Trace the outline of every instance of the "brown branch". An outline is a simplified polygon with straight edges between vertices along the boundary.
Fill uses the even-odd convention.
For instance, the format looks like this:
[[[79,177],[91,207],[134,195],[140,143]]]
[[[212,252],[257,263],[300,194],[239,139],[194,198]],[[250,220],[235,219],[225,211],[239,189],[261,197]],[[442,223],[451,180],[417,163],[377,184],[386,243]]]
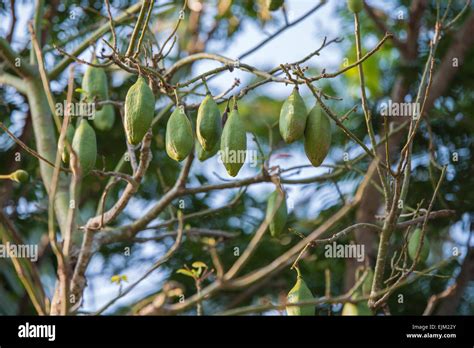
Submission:
[[[185,230],[185,234],[189,236],[206,236],[218,238],[229,239],[234,238],[239,235],[236,233],[220,230],[211,229],[203,228],[190,228]],[[159,241],[168,237],[172,237],[177,235],[178,233],[176,230],[171,232],[165,232],[153,237],[144,237],[146,238],[137,237],[133,238],[133,242],[142,243],[150,241]]]
[[[139,164],[137,170],[133,176],[133,183],[129,182],[125,188],[121,196],[111,209],[103,214],[98,215],[88,220],[85,229],[90,230],[96,230],[103,227],[101,224],[102,220],[106,225],[116,218],[125,207],[133,195],[137,190],[139,186],[135,183],[140,183],[148,167],[151,160],[151,153],[150,148],[152,135],[150,130],[143,139]]]
[[[34,150],[30,148],[22,141],[18,138],[0,121],[0,128],[5,131],[10,138],[19,146],[27,152],[38,159],[43,161],[49,165],[53,168],[55,168],[55,164],[48,160],[44,157]],[[60,170],[64,172],[70,172],[70,170],[66,168],[60,167]]]
[[[158,268],[169,260],[179,248],[182,240],[184,227],[183,226],[182,213],[178,211],[178,218],[179,222],[178,226],[177,235],[175,242],[167,252],[159,259],[154,263],[152,267],[145,272],[138,280],[133,283],[123,291],[116,297],[110,301],[98,310],[94,315],[98,315],[100,314],[112,305],[118,300],[127,294],[132,290]]]
[[[35,71],[31,65],[16,52],[12,49],[8,41],[4,38],[0,36],[0,57],[5,60],[9,67],[15,71],[19,75],[23,77],[31,77],[35,75]],[[17,64],[17,59],[20,59],[20,64]]]
[[[429,213],[428,219],[430,220],[435,219],[448,217],[452,217],[457,213],[453,210],[449,210],[445,209],[447,210],[442,210],[436,211]],[[427,218],[423,215],[419,217],[408,221],[400,222],[396,225],[396,228],[401,229],[414,225],[421,223]]]
[[[11,21],[10,28],[8,34],[6,38],[9,43],[13,42],[12,41],[13,36],[16,24],[17,19],[16,15],[15,6],[15,0],[10,0],[10,5],[11,17],[10,15]]]

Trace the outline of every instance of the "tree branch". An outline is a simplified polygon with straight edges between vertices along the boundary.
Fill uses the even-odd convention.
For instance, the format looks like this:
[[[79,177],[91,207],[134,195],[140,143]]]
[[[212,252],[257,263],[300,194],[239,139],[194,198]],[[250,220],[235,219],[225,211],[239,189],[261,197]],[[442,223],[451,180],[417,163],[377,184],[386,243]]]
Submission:
[[[108,21],[96,30],[88,37],[75,49],[69,54],[72,56],[78,56],[85,50],[89,47],[91,43],[96,41],[110,30],[110,25]],[[139,11],[141,7],[141,3],[140,2],[131,6],[127,9],[120,15],[115,18],[115,25],[122,24],[131,19],[133,14]],[[66,68],[69,64],[73,62],[72,58],[68,56],[62,60],[50,71],[49,75],[49,79],[52,80],[58,77]]]
[[[0,36],[0,55],[15,72],[19,75],[23,77],[30,77],[35,75],[34,70],[25,60],[21,58],[21,56],[12,49],[8,41],[4,38]]]
[[[5,72],[3,72],[0,76],[0,85],[4,84],[9,85],[17,90],[19,93],[26,94],[27,88],[27,87],[23,80],[15,76]]]

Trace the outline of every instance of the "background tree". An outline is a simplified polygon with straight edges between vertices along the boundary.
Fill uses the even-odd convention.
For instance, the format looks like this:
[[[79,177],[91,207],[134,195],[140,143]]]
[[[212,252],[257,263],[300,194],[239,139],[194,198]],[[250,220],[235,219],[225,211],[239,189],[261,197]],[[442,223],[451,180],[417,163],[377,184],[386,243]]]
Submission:
[[[346,3],[316,3],[302,16],[291,16],[296,2],[288,1],[276,11],[269,11],[267,1],[109,1],[45,2],[2,1],[0,11],[10,25],[2,28],[0,43],[1,125],[0,174],[9,174],[20,168],[31,174],[28,183],[0,180],[0,233],[3,243],[38,243],[41,255],[37,263],[24,259],[0,259],[0,314],[48,314],[83,313],[152,314],[205,313],[250,314],[285,309],[286,295],[297,279],[291,267],[296,263],[314,297],[317,314],[339,313],[346,302],[368,303],[373,311],[395,314],[472,314],[473,251],[469,244],[472,210],[472,73],[474,14],[470,2],[448,2],[421,0],[388,2],[383,7],[369,1],[357,16],[347,10]],[[192,154],[179,164],[165,154],[165,127],[178,97],[195,129],[197,110],[206,93],[204,77],[222,113],[233,95],[246,128],[249,149],[258,153],[256,168],[246,164],[237,178],[226,177],[217,155],[202,164]],[[57,103],[77,105],[84,93],[81,89],[85,67],[93,65],[107,72],[109,91],[108,100],[94,99],[95,107],[114,106],[116,119],[112,130],[96,131],[98,150],[95,169],[86,176],[75,160],[77,154],[71,150],[71,167],[61,164],[62,147],[72,150],[65,136],[67,123],[76,124],[76,117],[58,112]],[[330,152],[320,169],[310,167],[301,142],[285,145],[277,128],[282,101],[265,90],[269,86],[289,92],[297,83],[309,109],[317,102],[330,117],[333,137]],[[319,47],[307,47],[297,62],[280,61],[278,66],[249,65],[246,59],[303,22],[311,20],[328,5],[342,24],[338,36],[322,38]],[[145,76],[157,99],[151,130],[136,148],[127,143],[121,121],[125,97],[139,75]],[[266,196],[280,184],[288,193],[289,217],[282,238],[272,238],[267,230],[270,221],[265,218]],[[233,58],[217,54],[237,42],[248,24],[272,33],[259,44]],[[412,264],[406,256],[407,239],[418,225],[429,238],[431,252],[426,264]],[[331,242],[364,244],[367,258],[360,264],[352,259],[326,258],[324,246]],[[380,109],[387,103],[420,102],[421,118],[380,116]],[[361,285],[360,266],[376,270],[370,293],[354,298]],[[325,52],[334,48],[344,52],[340,65],[333,69]],[[203,70],[202,60],[211,61],[213,66]],[[33,16],[23,15],[25,7],[32,10]]]

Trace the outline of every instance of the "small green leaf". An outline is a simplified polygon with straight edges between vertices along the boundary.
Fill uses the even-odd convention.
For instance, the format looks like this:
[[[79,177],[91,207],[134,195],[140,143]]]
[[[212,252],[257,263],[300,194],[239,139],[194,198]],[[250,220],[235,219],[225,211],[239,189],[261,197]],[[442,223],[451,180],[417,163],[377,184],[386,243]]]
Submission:
[[[115,283],[119,284],[121,280],[121,277],[118,275],[113,275],[111,278],[111,282],[114,283]]]
[[[195,261],[194,263],[193,261],[192,267],[200,269],[198,268],[208,268],[208,266],[203,262],[199,261]]]
[[[176,272],[176,273],[181,274],[194,278],[196,276],[191,271],[184,269],[178,269]]]
[[[87,92],[81,88],[76,88],[75,91],[76,92],[84,94],[87,94]]]
[[[203,244],[205,244],[211,246],[215,246],[217,244],[215,239],[213,238],[205,237],[204,236],[201,240]]]
[[[197,268],[197,271],[192,271],[195,272],[196,276],[199,277],[201,276],[202,272],[203,269],[207,269],[207,265],[204,263],[200,261],[195,261],[194,263],[193,261],[192,267]]]

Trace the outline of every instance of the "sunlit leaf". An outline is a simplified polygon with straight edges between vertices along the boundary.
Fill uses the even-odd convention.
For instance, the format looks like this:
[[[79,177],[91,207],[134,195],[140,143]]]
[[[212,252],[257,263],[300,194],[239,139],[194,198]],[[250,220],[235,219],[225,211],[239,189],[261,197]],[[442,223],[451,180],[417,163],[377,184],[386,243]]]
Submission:
[[[176,273],[181,274],[194,278],[195,276],[192,271],[191,271],[184,269],[178,269],[176,272]]]

